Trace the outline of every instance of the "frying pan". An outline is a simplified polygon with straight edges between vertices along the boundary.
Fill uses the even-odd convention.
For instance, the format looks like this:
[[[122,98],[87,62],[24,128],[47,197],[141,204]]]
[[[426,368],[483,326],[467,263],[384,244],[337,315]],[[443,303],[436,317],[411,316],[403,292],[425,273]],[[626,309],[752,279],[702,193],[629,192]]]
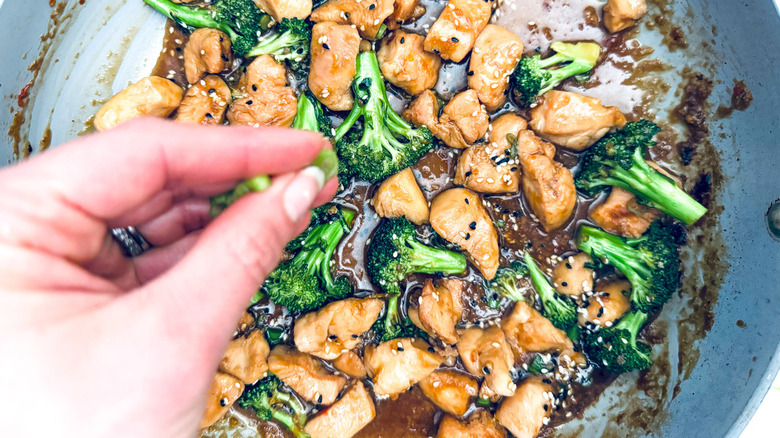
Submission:
[[[717,212],[692,235],[686,254],[685,288],[664,310],[653,329],[669,340],[655,345],[656,363],[649,374],[621,376],[583,416],[561,427],[561,435],[602,436],[737,437],[762,400],[780,366],[780,240],[772,235],[780,229],[780,116],[780,87],[780,18],[772,0],[735,1],[731,0],[650,0],[651,15],[659,15],[682,29],[688,44],[669,51],[660,42],[670,27],[649,18],[652,29],[642,28],[637,39],[657,49],[653,56],[673,66],[660,74],[670,88],[656,97],[655,108],[673,108],[686,67],[714,80],[710,116],[719,104],[727,105],[735,79],[743,80],[756,98],[749,108],[719,120],[711,118],[709,140],[714,148],[700,165],[703,173],[711,174],[715,183],[710,207]],[[14,163],[23,157],[74,138],[83,132],[100,104],[138,78],[148,75],[158,56],[165,27],[163,18],[138,1],[64,1],[52,7],[42,0],[0,0],[0,111],[0,163]],[[17,100],[22,89],[32,83],[23,109]],[[520,9],[532,3],[537,5],[544,0],[513,0]],[[597,0],[568,0],[574,4],[582,2],[601,7]],[[695,174],[700,169],[682,169]]]

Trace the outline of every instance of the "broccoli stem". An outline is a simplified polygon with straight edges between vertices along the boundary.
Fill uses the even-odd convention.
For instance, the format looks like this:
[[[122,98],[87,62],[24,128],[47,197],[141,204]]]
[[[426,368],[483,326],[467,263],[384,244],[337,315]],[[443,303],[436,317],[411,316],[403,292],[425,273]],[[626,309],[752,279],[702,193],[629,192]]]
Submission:
[[[388,299],[386,314],[384,322],[384,327],[385,333],[390,333],[394,331],[399,324],[401,324],[401,319],[400,317],[398,304],[399,296],[397,295],[393,295]]]
[[[266,54],[275,55],[280,54],[284,49],[293,45],[297,42],[298,38],[297,36],[293,35],[289,32],[285,32],[283,33],[265,37],[247,53],[246,57],[255,57]]]
[[[334,285],[334,281],[331,273],[330,264],[336,249],[344,235],[349,231],[349,227],[355,216],[355,212],[348,209],[340,209],[340,213],[342,220],[334,221],[328,224],[324,224],[317,227],[308,235],[302,244],[302,248],[309,248],[303,250],[296,255],[293,261],[293,265],[307,267],[309,274],[314,274],[319,273],[327,290],[332,292]]]
[[[649,317],[646,313],[639,311],[633,311],[625,315],[612,329],[615,330],[626,330],[631,334],[631,338],[630,342],[633,347],[636,347],[638,334],[641,329]]]
[[[466,270],[467,266],[467,262],[465,256],[459,253],[432,248],[420,243],[415,240],[409,240],[405,242],[412,250],[410,257],[410,263],[415,273],[433,274],[440,273],[445,274],[459,274]]]
[[[524,254],[524,260],[528,267],[530,276],[534,286],[539,295],[541,300],[545,306],[554,299],[556,292],[540,269],[531,255],[527,251]]]
[[[237,38],[237,34],[227,24],[217,21],[209,10],[205,9],[200,9],[175,3],[169,0],[143,0],[147,4],[184,27],[205,28],[212,28],[217,29],[229,35],[232,41]]]
[[[356,101],[350,113],[336,131],[335,139],[336,143],[343,138],[360,117],[364,115],[366,125],[372,125],[371,120],[383,122],[377,124],[384,125],[385,113],[393,112],[386,109],[390,107],[384,82],[379,65],[378,58],[374,52],[364,52],[358,55],[356,63],[356,74],[353,81]],[[368,104],[372,102],[381,102],[381,104],[375,104],[368,108]],[[396,114],[393,120],[394,124],[400,117]]]
[[[575,310],[566,304],[573,306],[570,302],[565,301],[565,299],[558,297],[557,293],[546,277],[538,267],[535,261],[528,252],[524,252],[524,260],[527,265],[532,282],[540,298],[544,312],[544,316],[550,320],[556,327],[562,330],[567,330],[575,323],[576,315]]]
[[[293,130],[294,129],[304,130],[314,132],[319,132],[319,129],[315,104],[303,93],[298,99],[296,117],[292,125]]]

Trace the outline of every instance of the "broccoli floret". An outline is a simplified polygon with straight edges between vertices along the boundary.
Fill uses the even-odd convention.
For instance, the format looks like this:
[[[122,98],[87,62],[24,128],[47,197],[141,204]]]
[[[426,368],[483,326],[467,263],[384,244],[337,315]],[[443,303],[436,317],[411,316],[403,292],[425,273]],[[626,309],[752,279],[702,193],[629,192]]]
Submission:
[[[632,288],[630,299],[633,308],[646,313],[652,313],[660,309],[679,287],[679,251],[674,233],[669,225],[657,221],[652,224],[644,235],[635,239],[626,239],[592,227],[582,226],[577,239],[577,246],[590,255],[595,260],[604,260],[617,269],[630,281]]]
[[[271,186],[271,179],[266,175],[262,175],[244,181],[238,184],[235,188],[224,193],[210,198],[210,216],[216,217],[229,206],[245,195],[254,192],[262,192]]]
[[[642,203],[660,210],[689,225],[694,223],[706,213],[707,209],[678,187],[675,182],[648,164],[644,158],[648,147],[654,145],[653,137],[661,130],[658,126],[647,120],[628,123],[623,129],[606,135],[587,151],[580,160],[581,168],[575,180],[577,188],[592,196],[612,186],[620,187],[634,193]]]
[[[267,377],[248,387],[237,401],[242,408],[254,410],[260,419],[266,421],[275,420],[283,424],[297,438],[307,438],[311,437],[303,430],[307,420],[304,407],[296,397],[286,391],[282,382],[273,374],[269,373]]]
[[[556,366],[552,360],[552,356],[548,355],[536,354],[533,360],[529,365],[527,371],[531,374],[537,375],[546,374],[554,370]],[[544,356],[547,356],[546,360]]]
[[[168,0],[143,0],[148,4],[183,27],[188,28],[214,28],[226,33],[230,37],[232,50],[240,56],[244,56],[257,44],[259,35],[268,28],[272,18],[263,12],[252,0],[220,0],[208,8],[202,8],[178,4]]]
[[[617,373],[621,373],[646,369],[652,364],[651,349],[647,344],[637,341],[637,336],[647,319],[647,314],[640,311],[632,311],[626,315],[614,326],[600,329],[591,333],[586,337],[585,348],[590,359],[600,367],[604,368]]]
[[[413,273],[436,274],[458,274],[466,271],[467,265],[465,256],[459,253],[427,246],[417,240],[413,224],[404,218],[385,219],[375,231],[367,250],[366,259],[366,270],[374,284],[378,286],[388,294],[397,295],[401,292],[399,283],[408,275]]]
[[[526,252],[524,258],[526,264],[534,287],[539,295],[543,310],[543,315],[552,322],[554,326],[562,330],[567,331],[577,323],[577,306],[569,299],[558,294],[539,268],[530,254]]]
[[[392,340],[398,338],[419,337],[427,340],[429,335],[418,327],[408,318],[402,318],[400,314],[398,305],[399,295],[391,295],[387,304],[384,318],[377,319],[372,328],[374,339],[378,342],[383,342]]]
[[[490,308],[499,308],[499,298],[503,296],[515,302],[520,301],[529,301],[527,296],[517,288],[517,280],[528,276],[528,269],[522,262],[514,262],[511,267],[499,269],[494,279],[488,282],[485,287],[486,302]]]
[[[247,57],[254,57],[266,54],[273,56],[277,61],[286,63],[297,75],[301,76],[308,66],[309,49],[312,36],[312,26],[310,22],[295,18],[284,18],[276,27],[273,33],[261,37],[258,43],[247,53]]]
[[[306,90],[298,99],[297,113],[291,128],[315,132],[319,132],[328,137],[331,137],[333,132],[331,121],[324,112],[320,103],[310,91]]]
[[[589,72],[597,63],[601,50],[600,46],[595,43],[579,43],[573,44],[561,42],[556,42],[551,45],[556,54],[544,59],[539,55],[522,58],[518,66],[510,78],[510,84],[516,101],[522,106],[529,106],[533,104],[537,96],[541,96],[555,87],[567,78]]]
[[[343,174],[374,182],[381,180],[414,164],[433,147],[433,136],[430,130],[424,127],[415,129],[403,119],[391,108],[375,52],[362,52],[357,59],[357,72],[352,85],[355,100],[353,109],[335,132],[336,149],[341,160]],[[363,123],[357,123],[361,118]]]
[[[274,303],[285,307],[294,312],[304,312],[319,308],[327,302],[346,298],[352,291],[352,286],[346,277],[340,277],[334,280],[331,273],[331,261],[338,244],[350,229],[355,215],[352,210],[335,208],[328,210],[322,208],[314,213],[311,225],[303,234],[288,244],[287,251],[295,253],[294,257],[282,263],[267,277],[262,290]]]

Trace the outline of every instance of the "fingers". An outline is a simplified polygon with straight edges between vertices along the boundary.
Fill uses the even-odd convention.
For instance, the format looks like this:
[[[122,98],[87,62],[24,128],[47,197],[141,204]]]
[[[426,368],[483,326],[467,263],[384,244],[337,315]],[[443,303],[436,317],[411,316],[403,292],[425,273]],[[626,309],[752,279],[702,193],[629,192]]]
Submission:
[[[182,238],[191,232],[201,229],[212,220],[209,211],[210,205],[208,199],[191,198],[176,204],[160,215],[142,224],[135,226],[141,235],[151,244],[156,247],[168,245]]]

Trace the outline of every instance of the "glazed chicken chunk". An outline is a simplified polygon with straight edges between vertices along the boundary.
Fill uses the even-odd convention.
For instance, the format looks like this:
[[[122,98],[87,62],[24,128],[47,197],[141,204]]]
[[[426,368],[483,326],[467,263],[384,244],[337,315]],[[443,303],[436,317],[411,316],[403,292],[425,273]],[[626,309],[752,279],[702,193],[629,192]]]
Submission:
[[[247,336],[242,336],[230,342],[219,367],[221,371],[232,375],[240,379],[243,383],[248,385],[254,383],[264,376],[268,370],[267,359],[270,352],[270,348],[264,336],[263,332],[259,330],[255,330]]]
[[[569,169],[554,160],[555,148],[552,144],[545,142],[526,129],[518,134],[518,156],[521,164],[523,191],[534,213],[546,231],[557,229],[566,223],[573,213],[577,198],[573,177]]]
[[[231,91],[227,84],[218,76],[214,75],[207,75],[188,89],[175,115],[175,120],[181,122],[208,125],[219,125],[223,124],[228,106],[232,101]]]
[[[311,13],[311,21],[317,23],[330,22],[342,25],[354,25],[362,37],[371,40],[375,40],[379,38],[378,34],[386,19],[394,13],[394,0],[329,0]]]
[[[414,100],[410,104],[403,114],[404,118],[416,126],[424,126],[430,129],[434,135],[450,147],[463,149],[468,147],[473,142],[485,135],[489,125],[487,112],[484,107],[480,104],[476,94],[473,90],[468,90],[454,97],[442,112],[441,118],[439,117],[440,107],[436,96],[431,90],[426,90]]]
[[[441,420],[436,438],[506,438],[506,431],[487,411],[480,409],[471,414],[467,422],[461,421],[451,416],[447,415]]]
[[[291,18],[306,19],[312,12],[313,4],[312,0],[254,0],[258,7],[273,17],[276,22],[280,22],[284,18]]]
[[[630,282],[623,280],[616,280],[597,287],[596,292],[593,296],[588,298],[588,305],[585,309],[587,314],[578,313],[578,321],[580,325],[591,323],[601,327],[609,327],[631,309],[629,297],[631,292],[631,286]]]
[[[218,371],[208,392],[206,409],[201,419],[199,427],[203,429],[208,427],[224,416],[233,404],[242,395],[244,388],[244,384],[235,377]]]
[[[545,422],[549,418],[552,411],[552,399],[550,395],[553,388],[549,385],[544,383],[538,378],[530,378],[519,385],[514,395],[504,400],[495,415],[496,420],[505,427],[517,438],[536,438]]]
[[[480,271],[487,280],[491,280],[495,277],[499,263],[499,252],[497,231],[480,197],[473,192],[466,189],[454,188],[440,194],[432,201],[430,218],[431,224],[435,231],[443,238],[457,245],[466,252],[469,259]]]
[[[297,98],[292,87],[287,86],[287,73],[285,67],[278,63],[270,55],[263,55],[256,58],[248,67],[239,82],[239,89],[243,94],[234,101],[227,113],[227,117],[231,125],[243,125],[256,127],[269,126],[276,126],[289,127],[293,122],[297,109]]]
[[[156,76],[151,76],[142,79],[128,87],[114,96],[99,109],[95,116],[93,124],[98,132],[113,128],[126,121],[143,116],[166,117],[179,107],[184,93],[182,89],[172,81]]]
[[[351,88],[353,79],[356,73],[356,61],[359,50],[361,38],[356,29],[349,25],[341,25],[329,22],[315,24],[312,30],[311,53],[311,69],[308,78],[309,88],[322,104],[334,111],[347,111],[352,109],[354,99]]]
[[[441,409],[454,415],[461,416],[465,415],[470,405],[473,398],[477,396],[478,392],[478,386],[476,380],[472,377],[466,374],[453,370],[438,370],[434,371],[426,377],[419,383],[419,387],[428,398]]]
[[[359,336],[370,329],[383,309],[384,302],[376,298],[350,298],[329,304],[318,311],[309,313],[297,319],[294,328],[294,341],[296,346],[301,352],[308,353],[326,360],[333,360],[340,356],[344,351],[354,349],[360,342]]]
[[[463,307],[461,301],[465,284],[460,280],[454,279],[445,279],[440,281],[436,288],[430,278],[425,284],[419,299],[418,316],[423,329],[430,334],[437,336],[444,342],[448,344],[456,344],[459,338],[455,327],[462,317]]]
[[[283,382],[304,399],[311,402],[323,405],[331,405],[335,400],[347,381],[345,377],[332,374],[325,368],[322,362],[314,357],[291,348],[285,345],[278,345],[272,350],[268,360],[269,371],[274,374]]]
[[[608,0],[603,9],[603,23],[610,33],[615,33],[632,26],[647,13],[648,9],[645,0]]]
[[[454,123],[455,125],[462,134],[465,141],[470,144],[485,136],[489,126],[489,117],[485,107],[481,105],[477,93],[473,90],[467,90],[454,96],[444,108],[440,120],[440,124],[445,124]]]
[[[553,268],[552,279],[552,283],[558,293],[574,297],[580,296],[584,293],[592,291],[593,287],[594,271],[584,265],[589,264],[593,264],[593,261],[587,253],[581,252],[564,260]]]
[[[189,84],[194,84],[201,80],[204,74],[213,74],[220,73],[228,69],[232,64],[232,59],[231,42],[227,34],[215,29],[207,28],[201,28],[194,31],[190,36],[184,50],[184,57],[185,75]]]
[[[486,329],[476,328],[470,328],[462,331],[460,341],[457,345],[457,350],[466,369],[471,373],[479,377],[484,376],[486,385],[495,393],[504,396],[510,396],[515,393],[516,386],[513,382],[510,373],[515,361],[514,355],[504,336],[504,332],[498,326],[493,326]]]
[[[510,76],[519,62],[523,52],[523,42],[519,37],[502,26],[494,25],[488,25],[479,35],[475,43],[469,66],[469,76],[468,81],[469,87],[477,92],[480,101],[486,106],[489,111],[494,111],[503,107],[507,99],[507,92]]]
[[[444,358],[429,350],[429,345],[421,339],[401,338],[380,343],[378,346],[370,345],[365,349],[364,360],[369,375],[374,381],[374,393],[378,396],[396,396],[424,378],[434,370],[443,362]]]
[[[573,344],[564,331],[553,326],[551,322],[536,310],[525,302],[518,301],[510,314],[501,321],[501,327],[512,350],[517,357],[528,352],[566,352],[573,351]]]
[[[423,50],[424,36],[397,30],[390,37],[383,39],[381,46],[377,54],[383,76],[389,82],[414,96],[435,86],[437,82],[441,65],[440,56]]]
[[[394,12],[386,19],[385,23],[390,30],[398,29],[403,24],[414,20],[424,15],[427,9],[423,6],[419,5],[419,0],[395,0],[394,5]]]
[[[349,376],[358,379],[364,379],[368,375],[361,357],[354,351],[350,350],[341,354],[341,355],[332,361],[332,364],[336,369]]]
[[[431,26],[425,41],[425,50],[438,54],[445,60],[450,60],[457,63],[461,61],[469,54],[478,36],[489,22],[495,1],[473,0],[450,0],[435,23]]]
[[[626,118],[617,107],[604,107],[599,99],[564,91],[552,90],[543,96],[540,103],[530,111],[530,126],[536,134],[545,139],[558,145],[577,151],[583,150],[596,142],[613,128],[622,128],[626,123]]]
[[[308,421],[304,430],[313,438],[349,438],[353,436],[371,422],[376,417],[376,409],[372,398],[362,382],[358,381],[338,401],[329,408],[321,412]]]
[[[632,238],[639,238],[661,214],[658,210],[639,204],[636,199],[635,195],[628,191],[619,187],[613,187],[607,199],[591,210],[589,216],[599,227],[610,233]]]
[[[387,218],[404,217],[413,223],[420,225],[428,222],[429,216],[429,206],[419,186],[411,169],[408,168],[384,180],[373,197],[373,205],[378,215]]]

